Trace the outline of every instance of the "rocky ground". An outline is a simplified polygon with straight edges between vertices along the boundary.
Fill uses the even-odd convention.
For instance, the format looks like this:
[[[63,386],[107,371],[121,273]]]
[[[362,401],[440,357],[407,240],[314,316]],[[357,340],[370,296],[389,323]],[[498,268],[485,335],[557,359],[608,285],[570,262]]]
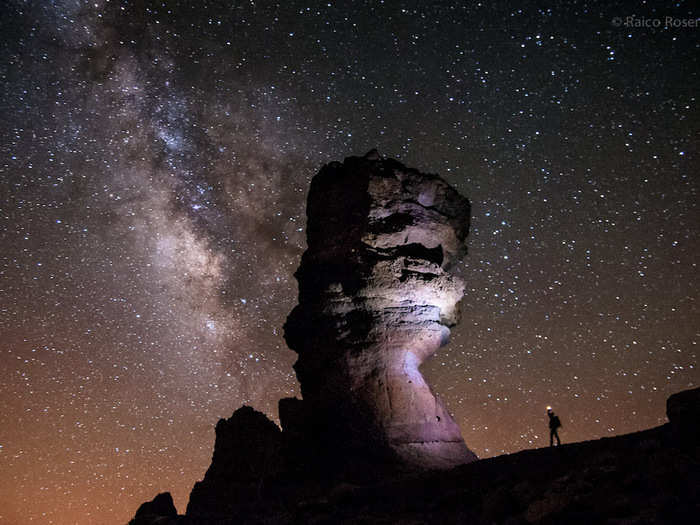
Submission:
[[[700,426],[700,388],[679,393],[669,398],[667,411],[670,423],[656,428],[622,436],[522,452],[479,461],[449,470],[428,472],[360,485],[341,483],[329,486],[310,480],[299,479],[295,498],[278,487],[259,487],[256,496],[249,499],[230,516],[177,515],[168,495],[159,495],[160,501],[144,504],[130,525],[319,524],[450,524],[454,523],[497,524],[673,524],[696,523],[700,512],[700,461],[698,441]]]

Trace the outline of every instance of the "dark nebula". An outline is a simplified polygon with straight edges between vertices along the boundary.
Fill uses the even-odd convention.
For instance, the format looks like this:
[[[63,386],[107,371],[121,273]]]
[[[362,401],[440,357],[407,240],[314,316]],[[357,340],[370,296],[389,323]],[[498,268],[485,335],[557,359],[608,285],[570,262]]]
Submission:
[[[570,442],[629,432],[664,423],[664,402],[671,393],[698,385],[698,113],[700,28],[690,3],[606,5],[570,1],[550,8],[503,2],[218,2],[80,1],[9,2],[1,7],[0,326],[0,524],[126,523],[140,503],[170,489],[181,513],[194,482],[202,478],[211,458],[215,422],[245,403],[276,417],[277,399],[299,393],[292,367],[296,355],[285,347],[280,327],[297,301],[293,275],[305,246],[305,198],[311,176],[325,163],[376,149],[408,165],[443,176],[473,203],[469,253],[457,271],[467,284],[461,325],[423,371],[456,419],[468,444],[481,458],[549,444],[545,406],[552,405],[563,421],[562,441]]]

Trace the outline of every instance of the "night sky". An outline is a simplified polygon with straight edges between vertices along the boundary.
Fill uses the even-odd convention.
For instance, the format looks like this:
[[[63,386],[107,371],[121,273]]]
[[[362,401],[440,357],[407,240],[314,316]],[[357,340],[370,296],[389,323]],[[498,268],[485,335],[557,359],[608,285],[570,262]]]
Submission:
[[[278,398],[300,394],[292,366],[297,356],[284,345],[281,326],[296,302],[295,270],[305,247],[305,200],[310,180],[322,164],[373,149],[423,171],[439,173],[471,200],[473,215],[468,254],[456,271],[467,283],[462,319],[451,340],[424,368],[426,377],[454,414],[469,447],[482,458],[549,444],[545,407],[550,403],[563,420],[562,440],[568,442],[626,433],[665,423],[665,399],[674,392],[698,385],[698,172],[700,32],[688,3],[577,3],[483,2],[150,2],[66,1],[4,2],[1,14],[0,306],[0,524],[125,524],[142,502],[167,489],[183,513],[190,489],[210,465],[216,421],[247,403],[276,419]]]

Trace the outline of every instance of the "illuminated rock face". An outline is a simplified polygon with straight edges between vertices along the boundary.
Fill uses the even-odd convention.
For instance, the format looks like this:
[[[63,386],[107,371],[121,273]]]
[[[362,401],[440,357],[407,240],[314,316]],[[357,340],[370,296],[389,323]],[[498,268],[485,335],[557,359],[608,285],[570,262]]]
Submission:
[[[463,282],[446,270],[464,255],[469,223],[470,203],[438,176],[423,174],[371,152],[364,157],[354,157],[324,166],[312,181],[307,204],[307,247],[296,275],[299,282],[299,302],[286,321],[285,337],[289,346],[300,355],[295,368],[302,389],[305,433],[318,442],[350,457],[380,456],[407,466],[423,468],[447,468],[477,459],[467,448],[456,423],[430,389],[418,369],[421,363],[449,341],[449,328],[458,322],[458,302],[463,294]],[[279,412],[284,425],[285,413]]]

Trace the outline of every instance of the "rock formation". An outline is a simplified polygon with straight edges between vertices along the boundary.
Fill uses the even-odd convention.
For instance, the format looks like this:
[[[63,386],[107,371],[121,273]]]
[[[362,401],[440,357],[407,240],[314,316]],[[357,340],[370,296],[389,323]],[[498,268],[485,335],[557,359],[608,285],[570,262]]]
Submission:
[[[363,157],[353,157],[324,166],[312,181],[307,202],[307,247],[296,275],[299,283],[299,304],[290,315],[284,328],[288,346],[300,355],[295,367],[303,397],[303,405],[293,408],[305,423],[295,424],[321,447],[328,444],[340,455],[365,457],[369,454],[407,466],[423,468],[448,468],[477,459],[465,444],[456,423],[430,389],[419,370],[421,363],[449,341],[449,328],[458,321],[458,303],[463,294],[464,283],[446,270],[464,255],[469,223],[470,203],[440,177],[407,168],[395,160],[383,159],[374,151]],[[280,417],[294,427],[294,419],[281,404]]]
[[[308,199],[308,246],[296,275],[299,281],[299,305],[292,311],[285,326],[285,338],[299,356],[295,367],[304,399],[280,399],[279,410],[282,431],[263,414],[245,406],[237,410],[230,419],[217,423],[214,457],[204,479],[194,486],[186,514],[204,517],[242,513],[251,501],[258,501],[262,485],[280,500],[297,499],[306,485],[318,487],[318,481],[366,483],[410,470],[445,469],[477,459],[467,448],[456,423],[431,391],[418,369],[421,363],[449,340],[449,327],[456,323],[464,283],[446,271],[451,263],[463,256],[469,225],[469,203],[437,175],[425,175],[372,152],[364,157],[354,157],[324,166],[311,183]]]

